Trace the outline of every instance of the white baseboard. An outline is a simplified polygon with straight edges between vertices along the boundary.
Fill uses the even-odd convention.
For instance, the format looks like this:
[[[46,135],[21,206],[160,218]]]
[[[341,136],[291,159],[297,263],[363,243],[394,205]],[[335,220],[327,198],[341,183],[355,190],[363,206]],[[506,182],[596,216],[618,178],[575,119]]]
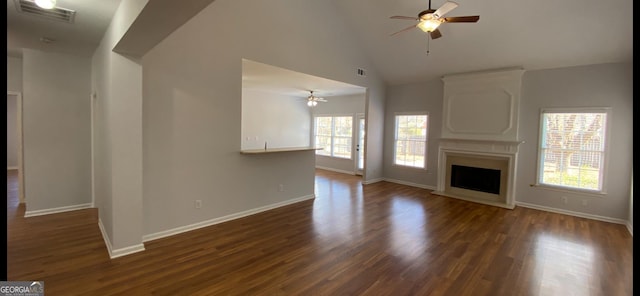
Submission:
[[[26,211],[24,216],[25,218],[30,217],[44,215],[60,213],[69,211],[92,208],[91,203],[76,205],[47,209],[30,211]]]
[[[18,166],[9,166],[8,165],[7,170],[18,170]]]
[[[523,202],[516,202],[516,205],[519,206],[550,212],[569,215],[578,217],[607,222],[625,225],[629,223],[625,220],[619,219],[602,216],[584,213],[566,210],[537,205]]]
[[[633,225],[628,221],[626,221],[626,225],[627,229],[631,235],[632,237],[633,235]]]
[[[139,252],[145,251],[144,244],[140,244],[114,250],[112,246],[109,238],[104,228],[103,222],[99,218],[98,225],[100,229],[101,233],[109,254],[111,260],[112,259]]]
[[[321,166],[317,166],[314,168],[330,171],[347,174],[351,175],[355,175],[355,172],[351,171],[349,171],[337,169],[326,167]]]
[[[315,198],[315,193],[310,195],[304,196],[297,198],[273,204],[244,211],[237,213],[200,222],[159,232],[146,235],[143,236],[143,242],[146,242],[170,236],[186,232],[213,225],[248,216],[269,210]]]
[[[384,178],[378,178],[374,179],[368,180],[363,180],[362,183],[364,185],[372,184],[374,183],[381,182],[385,180]]]
[[[431,190],[436,190],[436,187],[434,186],[427,185],[410,182],[399,180],[387,178],[383,178],[383,181],[385,181],[398,184],[410,186],[420,188]]]

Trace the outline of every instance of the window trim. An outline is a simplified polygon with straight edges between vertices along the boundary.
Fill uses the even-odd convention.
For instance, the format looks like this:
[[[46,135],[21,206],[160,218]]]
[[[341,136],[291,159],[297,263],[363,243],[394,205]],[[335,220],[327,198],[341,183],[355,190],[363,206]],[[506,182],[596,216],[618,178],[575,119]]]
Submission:
[[[312,136],[313,142],[313,146],[316,147],[317,125],[317,117],[331,117],[331,150],[329,155],[322,154],[318,154],[319,150],[316,150],[316,156],[329,157],[337,159],[348,160],[354,160],[354,126],[355,126],[354,122],[355,118],[354,114],[349,114],[338,113],[334,114],[313,114],[312,118],[313,132]],[[351,135],[350,156],[349,158],[337,156],[334,155],[334,138],[336,137],[335,132],[335,117],[351,117]],[[345,137],[340,136],[341,139]]]
[[[605,196],[607,193],[607,189],[609,166],[610,144],[612,107],[547,107],[540,109],[538,131],[538,141],[536,149],[537,158],[536,159],[536,166],[534,186],[556,191],[571,193],[576,193],[587,194],[599,197]],[[541,183],[540,179],[542,152],[544,117],[545,113],[606,113],[605,125],[605,139],[603,157],[604,163],[602,167],[601,177],[602,188],[599,190],[595,190],[583,188],[578,188],[559,185]]]
[[[428,171],[428,166],[429,162],[427,160],[429,150],[428,147],[429,141],[429,137],[430,119],[429,112],[425,111],[408,111],[404,112],[393,112],[393,124],[394,122],[393,131],[393,144],[392,166],[405,169],[409,169],[423,171]],[[396,163],[396,158],[397,126],[397,116],[426,116],[426,125],[427,125],[425,133],[425,145],[424,160],[423,167],[408,166]]]

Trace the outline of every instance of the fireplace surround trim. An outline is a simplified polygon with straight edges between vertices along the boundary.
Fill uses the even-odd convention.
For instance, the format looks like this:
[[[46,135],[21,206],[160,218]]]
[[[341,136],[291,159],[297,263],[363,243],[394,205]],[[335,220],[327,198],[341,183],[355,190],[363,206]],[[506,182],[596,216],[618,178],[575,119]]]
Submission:
[[[438,182],[436,191],[432,192],[433,194],[456,198],[510,209],[515,208],[515,186],[518,146],[525,141],[476,140],[460,139],[449,139],[440,139],[438,155]],[[507,161],[507,168],[506,189],[504,201],[494,201],[485,199],[459,195],[446,191],[447,177],[448,175],[447,158],[451,156],[459,157],[482,158],[493,158]]]

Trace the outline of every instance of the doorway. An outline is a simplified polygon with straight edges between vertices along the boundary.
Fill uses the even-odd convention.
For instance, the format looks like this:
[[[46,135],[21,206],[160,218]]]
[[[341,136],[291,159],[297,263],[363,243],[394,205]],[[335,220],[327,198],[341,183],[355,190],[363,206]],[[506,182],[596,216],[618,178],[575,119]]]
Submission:
[[[24,188],[23,150],[22,115],[22,100],[21,93],[17,92],[9,91],[7,93],[7,172],[17,170],[18,188],[19,203],[25,203]]]
[[[356,167],[355,174],[361,176],[363,175],[364,165],[364,146],[365,140],[364,142],[365,136],[365,118],[364,114],[357,114],[356,119],[357,124],[356,135],[357,140],[356,147]]]

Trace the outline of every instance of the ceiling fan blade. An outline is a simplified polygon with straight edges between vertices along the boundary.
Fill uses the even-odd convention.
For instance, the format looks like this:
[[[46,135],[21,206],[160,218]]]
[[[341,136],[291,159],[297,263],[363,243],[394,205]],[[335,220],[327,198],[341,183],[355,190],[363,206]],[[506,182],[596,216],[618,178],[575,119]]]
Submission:
[[[448,17],[444,18],[444,22],[449,23],[457,23],[472,22],[476,22],[479,20],[479,16],[460,16],[456,17]]]
[[[456,2],[448,1],[447,1],[439,8],[433,13],[435,17],[436,18],[440,18],[442,17],[449,12],[459,6],[458,5]]]
[[[413,25],[411,26],[410,26],[406,28],[391,34],[390,35],[390,36],[394,36],[395,35],[409,30],[417,26],[418,25]]]
[[[415,20],[415,21],[419,20],[419,19],[415,17],[403,16],[391,16],[390,19],[396,19],[411,20]]]
[[[432,39],[436,39],[441,37],[442,35],[440,31],[438,30],[440,29],[436,29],[430,33],[431,40]]]

